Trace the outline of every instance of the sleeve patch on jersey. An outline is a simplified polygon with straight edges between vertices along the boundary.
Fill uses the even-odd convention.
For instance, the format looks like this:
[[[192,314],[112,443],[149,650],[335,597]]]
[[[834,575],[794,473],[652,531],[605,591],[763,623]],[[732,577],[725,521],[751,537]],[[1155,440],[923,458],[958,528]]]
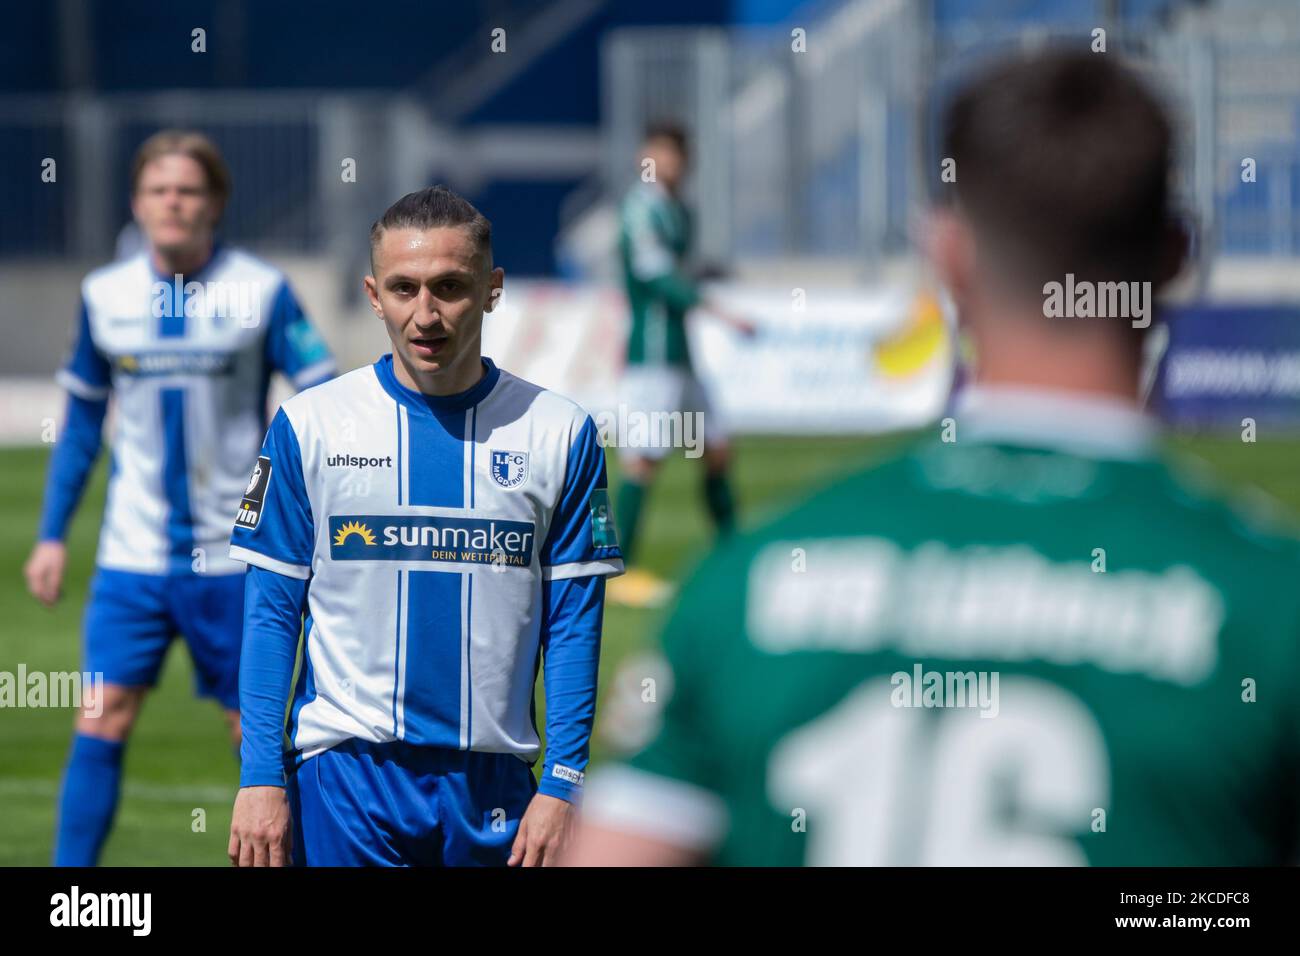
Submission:
[[[236,526],[255,530],[260,519],[267,490],[271,476],[272,468],[270,459],[265,456],[259,456],[251,477],[243,496],[240,509],[236,517]]]
[[[308,321],[296,321],[287,327],[287,334],[299,362],[304,366],[321,362],[329,358],[329,352],[325,343],[315,328]]]
[[[607,490],[603,488],[599,488],[592,491],[590,498],[590,505],[593,546],[598,548],[617,547],[617,536],[610,509]]]

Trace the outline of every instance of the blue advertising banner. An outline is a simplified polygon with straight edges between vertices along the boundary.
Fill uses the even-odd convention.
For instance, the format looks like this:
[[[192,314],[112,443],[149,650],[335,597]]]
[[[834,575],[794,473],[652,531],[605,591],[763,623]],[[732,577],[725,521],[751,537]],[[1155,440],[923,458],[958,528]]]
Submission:
[[[1300,303],[1235,305],[1220,303],[1189,305],[1165,311],[1169,339],[1152,396],[1152,404],[1165,420],[1176,426],[1240,428],[1244,418],[1252,418],[1257,424],[1300,431]]]

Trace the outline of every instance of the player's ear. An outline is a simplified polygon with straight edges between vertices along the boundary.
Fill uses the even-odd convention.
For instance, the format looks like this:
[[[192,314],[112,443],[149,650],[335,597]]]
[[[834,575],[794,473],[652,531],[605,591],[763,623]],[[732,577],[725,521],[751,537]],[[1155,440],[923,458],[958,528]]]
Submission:
[[[504,271],[502,267],[496,267],[491,271],[488,296],[488,300],[483,310],[488,313],[492,312],[495,308],[499,301],[503,291]]]
[[[931,212],[925,225],[924,242],[926,255],[932,264],[940,280],[949,290],[955,298],[960,298],[969,287],[974,264],[974,246],[972,233],[966,221],[956,212],[950,208],[939,208]]]
[[[224,215],[225,202],[222,200],[213,196],[209,193],[208,215],[209,225],[214,231],[219,226]]]
[[[383,317],[382,307],[379,299],[376,278],[372,275],[368,275],[363,279],[363,284],[372,309],[377,316],[382,319]]]

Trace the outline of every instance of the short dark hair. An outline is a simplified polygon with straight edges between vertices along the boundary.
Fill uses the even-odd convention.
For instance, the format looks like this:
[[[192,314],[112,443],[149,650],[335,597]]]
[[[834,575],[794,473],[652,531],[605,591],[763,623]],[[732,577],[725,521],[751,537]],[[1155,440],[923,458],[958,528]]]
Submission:
[[[1005,278],[1038,288],[1069,273],[1091,281],[1152,281],[1157,287],[1169,277],[1170,180],[1174,133],[1162,103],[1138,76],[1111,54],[1049,50],[1003,61],[985,70],[949,104],[942,125],[942,158],[955,160],[955,182],[938,185],[991,245]]]
[[[385,230],[410,228],[424,230],[442,227],[461,227],[467,230],[477,250],[485,254],[490,268],[492,262],[491,239],[491,225],[488,219],[471,203],[445,186],[440,184],[407,194],[392,204],[372,226],[370,232],[371,267],[374,271],[374,252]]]
[[[685,127],[677,121],[666,119],[657,119],[647,124],[642,142],[648,143],[653,140],[662,139],[671,141],[680,153],[684,155],[688,152],[689,135]]]

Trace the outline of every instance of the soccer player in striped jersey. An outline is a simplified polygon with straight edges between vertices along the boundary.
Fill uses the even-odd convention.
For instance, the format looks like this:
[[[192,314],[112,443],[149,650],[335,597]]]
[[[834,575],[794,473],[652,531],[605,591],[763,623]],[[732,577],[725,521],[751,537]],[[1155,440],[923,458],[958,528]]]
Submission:
[[[605,578],[623,571],[607,498],[604,456],[593,420],[573,402],[510,375],[481,354],[481,327],[502,289],[503,270],[492,265],[490,223],[471,205],[442,186],[411,193],[393,205],[372,228],[368,295],[392,342],[391,354],[285,403],[273,422],[235,524],[231,555],[249,564],[240,693],[245,729],[241,786],[233,814],[230,857],[244,865],[493,865],[547,865],[562,845],[583,783],[594,711]],[[533,713],[534,681],[545,661],[546,751],[539,784],[531,769],[541,750]],[[306,636],[288,724],[289,754],[283,753],[284,719],[301,631]]]
[[[83,281],[80,314],[71,356],[57,377],[68,393],[66,418],[51,459],[37,543],[24,571],[31,593],[48,606],[59,600],[66,563],[65,533],[99,451],[110,395],[115,405],[110,479],[91,592],[85,613],[84,671],[103,675],[102,699],[80,714],[61,792],[54,859],[57,865],[93,865],[110,828],[118,800],[124,747],[148,687],[154,686],[170,639],[183,634],[194,660],[199,694],[215,698],[224,710],[233,740],[239,742],[237,683],[244,568],[228,557],[229,525],[265,428],[268,385],[273,372],[281,372],[302,389],[332,375],[332,358],[278,269],[240,250],[216,245],[213,237],[229,194],[230,178],[217,147],[197,132],[164,131],[144,142],[135,158],[132,177],[132,213],[147,240],[146,250],[93,272]]]
[[[1144,315],[1055,319],[1043,301],[1051,282],[1148,282],[1156,290],[1176,272],[1185,246],[1168,198],[1174,132],[1155,95],[1113,55],[1048,52],[995,65],[964,90],[947,110],[941,156],[955,160],[957,182],[932,222],[930,254],[977,346],[973,381],[944,430],[883,465],[851,476],[765,527],[731,539],[688,584],[664,636],[675,685],[656,741],[603,780],[594,776],[571,863],[631,863],[1043,865],[1259,865],[1295,860],[1300,772],[1300,545],[1274,526],[1238,511],[1162,461],[1139,395]]]
[[[685,320],[693,309],[710,314],[746,336],[755,333],[754,325],[704,298],[688,266],[694,232],[691,213],[681,195],[688,168],[687,136],[679,125],[659,121],[648,128],[642,145],[643,177],[627,194],[620,205],[620,260],[629,307],[630,325],[619,399],[633,412],[669,422],[666,416],[699,414],[703,421],[704,499],[717,530],[725,534],[734,526],[735,506],[729,475],[731,454],[727,434],[693,365]],[[643,503],[663,460],[672,450],[665,435],[648,435],[646,444],[633,444],[632,435],[619,435],[620,463],[623,474],[616,507],[620,539],[626,560],[632,562]],[[611,600],[635,606],[656,605],[667,592],[667,586],[650,572],[633,566],[627,575],[610,584]]]

